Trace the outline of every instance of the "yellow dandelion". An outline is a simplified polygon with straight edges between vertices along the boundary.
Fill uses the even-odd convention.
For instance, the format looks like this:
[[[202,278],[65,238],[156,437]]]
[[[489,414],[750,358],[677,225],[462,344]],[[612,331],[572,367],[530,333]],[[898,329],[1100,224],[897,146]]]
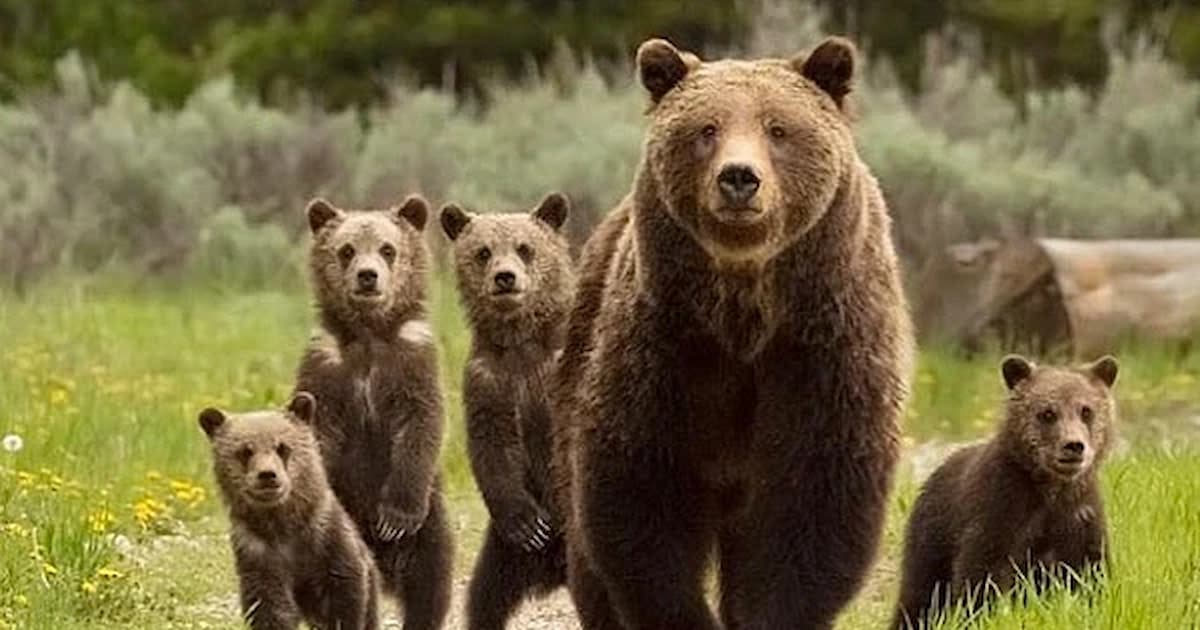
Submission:
[[[88,527],[91,532],[99,534],[104,533],[115,523],[116,519],[114,514],[106,508],[100,508],[100,509],[88,515],[87,520]]]
[[[98,591],[97,585],[93,582],[89,580],[84,580],[81,584],[80,588],[83,593],[88,594],[94,594]]]
[[[57,387],[50,390],[48,397],[49,403],[53,406],[57,406],[65,404],[68,399],[68,390]]]
[[[146,480],[152,482],[156,482],[164,479],[161,473],[155,470],[149,470],[145,475]]]
[[[18,485],[21,487],[32,487],[35,481],[35,477],[33,474],[26,471],[17,471]]]
[[[109,579],[114,580],[123,578],[124,574],[117,570],[107,567],[102,567],[96,572],[96,576],[103,579]]]

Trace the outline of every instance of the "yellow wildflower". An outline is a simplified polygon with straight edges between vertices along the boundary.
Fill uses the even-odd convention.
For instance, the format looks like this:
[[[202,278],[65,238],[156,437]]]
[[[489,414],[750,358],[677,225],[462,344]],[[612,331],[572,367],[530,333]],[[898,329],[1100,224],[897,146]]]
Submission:
[[[103,579],[119,579],[125,576],[123,573],[109,567],[102,567],[96,572],[96,576]]]
[[[87,522],[90,531],[98,534],[106,532],[116,521],[115,515],[106,508],[102,508],[88,515]]]
[[[81,584],[80,588],[83,593],[88,594],[95,594],[97,591],[97,585],[93,582],[89,580],[84,580]]]
[[[42,570],[45,575],[57,575],[59,572],[57,568],[52,564],[48,562],[43,562]]]

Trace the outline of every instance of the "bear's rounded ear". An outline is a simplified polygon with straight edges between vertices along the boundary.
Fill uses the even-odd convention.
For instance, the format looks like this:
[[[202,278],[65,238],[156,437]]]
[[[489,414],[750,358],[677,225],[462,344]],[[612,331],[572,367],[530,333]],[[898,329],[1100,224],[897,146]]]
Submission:
[[[311,231],[314,235],[332,220],[342,215],[342,211],[337,208],[323,198],[318,197],[309,202],[306,208],[306,212]]]
[[[1019,355],[1008,355],[1003,359],[1001,369],[1003,377],[1007,387],[1011,390],[1019,383],[1029,378],[1032,374],[1034,366],[1030,361]]]
[[[226,421],[226,417],[224,413],[217,409],[213,408],[206,408],[199,414],[198,421],[201,427],[210,439],[214,438]]]
[[[644,42],[639,46],[636,56],[640,82],[649,93],[653,102],[657,103],[661,98],[678,84],[689,72],[700,64],[699,58],[694,54],[682,52],[665,39],[654,38]]]
[[[395,213],[397,218],[405,220],[410,224],[419,232],[423,231],[426,224],[429,212],[428,202],[424,198],[419,195],[414,194],[408,196],[400,206],[395,209]]]
[[[440,222],[444,232],[450,241],[456,240],[466,226],[471,220],[471,215],[456,204],[446,204],[442,209],[440,213]]]
[[[564,194],[557,192],[552,192],[545,197],[537,208],[532,212],[532,216],[548,226],[555,232],[559,231],[566,221],[570,207],[569,199]]]
[[[1110,355],[1106,355],[1090,364],[1086,368],[1089,373],[1101,381],[1106,387],[1111,388],[1116,381],[1118,375],[1119,367],[1117,360]]]
[[[798,58],[793,62],[798,68],[802,75],[811,80],[832,97],[839,108],[843,106],[844,97],[851,91],[856,62],[856,47],[846,38],[833,36],[823,40],[805,59]]]
[[[287,410],[298,420],[302,423],[307,425],[312,423],[315,417],[316,407],[316,401],[314,396],[310,393],[306,391],[296,391],[287,406]]]

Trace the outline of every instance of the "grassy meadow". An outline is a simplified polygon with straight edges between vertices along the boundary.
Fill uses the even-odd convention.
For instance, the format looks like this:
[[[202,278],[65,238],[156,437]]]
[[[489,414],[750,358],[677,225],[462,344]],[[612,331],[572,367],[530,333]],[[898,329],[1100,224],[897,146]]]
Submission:
[[[98,289],[70,282],[45,284],[22,298],[0,293],[0,434],[21,436],[21,449],[0,452],[0,628],[237,628],[231,605],[235,584],[224,534],[226,524],[209,470],[207,444],[195,421],[198,411],[209,404],[235,410],[281,404],[290,389],[291,373],[314,320],[308,297],[302,290],[250,293],[181,287]],[[1200,355],[1134,347],[1121,355],[1122,438],[1104,474],[1113,544],[1112,573],[1098,593],[1055,594],[1021,609],[1003,604],[972,628],[1185,628],[1200,625]],[[901,531],[916,489],[915,476],[925,474],[949,445],[981,436],[993,426],[1002,390],[995,355],[967,361],[946,352],[926,351],[922,356],[905,428],[908,455],[894,499],[885,545],[867,586],[842,619],[841,628],[882,627],[893,603]],[[469,340],[449,282],[435,284],[432,309],[440,349],[449,426],[443,455],[459,542],[458,565],[462,577],[471,565],[485,517],[466,464],[458,382]],[[941,627],[962,628],[969,620],[951,617]]]

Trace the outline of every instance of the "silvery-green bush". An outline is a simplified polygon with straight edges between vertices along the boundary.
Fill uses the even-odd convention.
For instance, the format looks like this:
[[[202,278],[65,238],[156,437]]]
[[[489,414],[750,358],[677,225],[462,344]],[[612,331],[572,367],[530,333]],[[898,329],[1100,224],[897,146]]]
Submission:
[[[59,63],[57,88],[0,107],[0,285],[21,287],[54,270],[85,272],[118,268],[146,275],[195,274],[234,284],[273,284],[279,276],[262,270],[293,268],[304,234],[303,206],[317,193],[343,205],[383,206],[420,191],[436,206],[450,200],[479,211],[523,211],[550,190],[564,191],[576,202],[571,231],[577,241],[628,190],[640,153],[646,100],[627,67],[606,74],[570,58],[520,83],[493,86],[486,104],[462,103],[446,92],[395,85],[387,102],[363,111],[327,112],[303,105],[287,110],[264,108],[224,78],[205,84],[178,110],[156,109],[130,85],[101,85],[76,56]],[[1034,95],[1019,106],[1002,95],[969,55],[944,57],[925,71],[925,88],[917,95],[901,91],[883,63],[866,68],[855,96],[860,152],[880,180],[896,218],[896,235],[907,264],[914,267],[947,243],[986,236],[1044,234],[1078,237],[1187,235],[1200,228],[1200,86],[1147,47],[1114,58],[1108,86],[1094,96],[1070,88]],[[753,54],[794,52],[818,37],[811,15],[796,29],[778,29],[752,42]],[[430,242],[442,241],[431,223]]]

